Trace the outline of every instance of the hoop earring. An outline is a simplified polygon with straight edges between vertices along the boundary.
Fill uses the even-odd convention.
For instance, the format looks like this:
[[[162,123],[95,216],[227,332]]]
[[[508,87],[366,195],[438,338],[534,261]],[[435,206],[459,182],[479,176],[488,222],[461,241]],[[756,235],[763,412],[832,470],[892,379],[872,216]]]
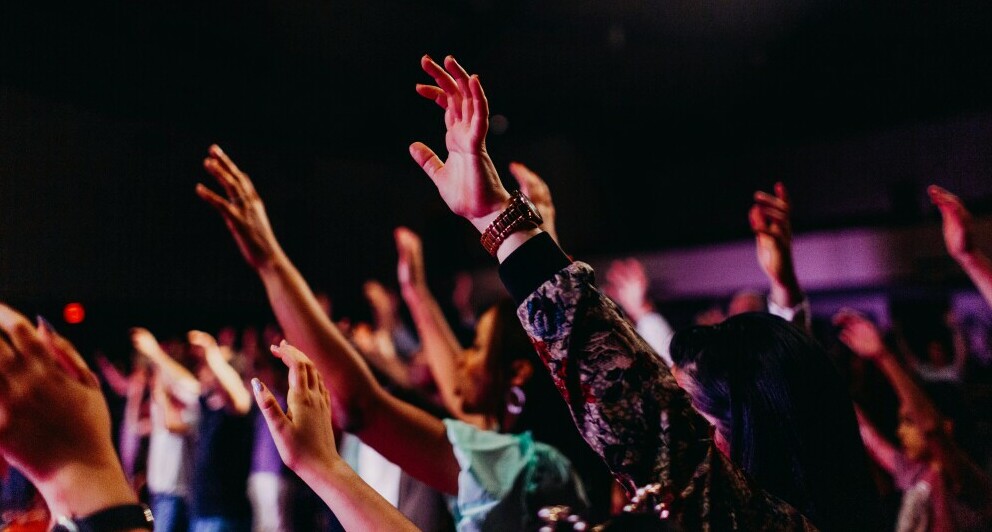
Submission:
[[[514,415],[518,415],[522,412],[523,408],[526,403],[526,397],[525,393],[521,387],[514,385],[507,391],[506,402],[506,408],[507,412]]]

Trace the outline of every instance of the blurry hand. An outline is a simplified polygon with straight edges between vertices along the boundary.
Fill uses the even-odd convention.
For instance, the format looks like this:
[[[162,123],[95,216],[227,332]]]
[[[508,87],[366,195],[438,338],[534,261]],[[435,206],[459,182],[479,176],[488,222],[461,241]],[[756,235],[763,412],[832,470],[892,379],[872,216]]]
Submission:
[[[931,185],[928,189],[928,193],[933,204],[939,208],[943,222],[943,234],[947,251],[954,259],[959,261],[968,257],[974,250],[972,219],[970,214],[957,196],[936,185]]]
[[[786,189],[782,183],[775,183],[775,196],[762,191],[754,192],[754,203],[749,212],[749,221],[756,238],[756,248],[758,261],[763,271],[772,283],[783,285],[792,282],[795,275],[792,260],[790,210],[790,204]]]
[[[649,283],[648,278],[641,262],[633,258],[612,261],[606,275],[607,283],[604,289],[608,296],[619,304],[627,315],[636,323],[641,317],[652,310],[652,306],[647,299],[647,294]]]
[[[549,188],[545,181],[536,173],[520,162],[510,162],[509,170],[518,183],[521,191],[528,196],[538,209],[542,217],[543,221],[540,228],[547,232],[558,243],[558,237],[555,220],[556,211]]]
[[[876,359],[883,355],[887,350],[880,333],[875,324],[854,309],[844,308],[833,316],[833,324],[841,328],[839,335],[840,340],[859,356],[869,359]]]
[[[0,337],[0,455],[36,485],[55,515],[71,513],[85,514],[109,505],[137,501],[126,481],[111,440],[111,418],[97,378],[71,343],[43,324],[36,327],[17,311],[0,303],[0,328],[6,337]]]
[[[393,231],[398,255],[397,272],[398,279],[401,289],[405,292],[410,290],[427,289],[427,284],[423,256],[422,241],[416,233],[405,227],[398,227]]]
[[[213,206],[221,215],[249,265],[257,270],[270,265],[282,252],[273,232],[262,202],[251,181],[245,173],[241,171],[217,145],[212,145],[204,162],[205,169],[216,178],[225,190],[227,197],[221,197],[201,183],[197,185],[196,191],[199,196]]]
[[[431,148],[420,142],[412,143],[409,150],[413,158],[434,182],[447,206],[455,213],[469,220],[481,233],[502,210],[510,196],[502,184],[486,148],[485,139],[489,124],[489,112],[488,103],[477,74],[469,76],[452,56],[445,57],[443,68],[426,55],[421,58],[421,68],[434,79],[436,85],[416,84],[418,94],[437,103],[444,111],[444,121],[446,128],[445,143],[448,154],[447,159],[442,161]]]
[[[397,318],[397,302],[395,294],[390,291],[381,283],[375,280],[367,280],[363,285],[363,293],[372,310],[376,327],[382,329],[391,330],[396,326]]]

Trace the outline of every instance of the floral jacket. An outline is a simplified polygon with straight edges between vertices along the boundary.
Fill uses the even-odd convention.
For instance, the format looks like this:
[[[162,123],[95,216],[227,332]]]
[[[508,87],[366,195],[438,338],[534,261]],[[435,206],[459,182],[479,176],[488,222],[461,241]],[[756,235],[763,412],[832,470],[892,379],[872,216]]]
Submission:
[[[509,292],[521,303],[517,314],[570,409],[583,437],[606,462],[618,480],[629,490],[658,483],[677,530],[816,530],[794,507],[750,484],[744,473],[719,452],[713,443],[711,425],[691,407],[690,398],[677,384],[670,371],[618,310],[615,304],[595,287],[593,268],[583,262],[572,262],[548,236],[542,234],[528,241],[500,265],[500,275]]]

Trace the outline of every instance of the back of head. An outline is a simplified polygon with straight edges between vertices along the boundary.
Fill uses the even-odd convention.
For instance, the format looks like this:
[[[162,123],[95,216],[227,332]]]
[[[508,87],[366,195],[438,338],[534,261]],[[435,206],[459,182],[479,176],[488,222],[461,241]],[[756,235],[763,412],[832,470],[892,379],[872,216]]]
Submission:
[[[849,393],[836,368],[818,343],[789,322],[767,313],[753,312],[734,316],[717,325],[692,327],[677,333],[670,344],[675,366],[694,384],[688,389],[695,408],[715,420],[716,428],[730,445],[730,459],[744,470],[761,488],[793,505],[822,530],[856,530],[877,529],[878,497],[871,480]]]

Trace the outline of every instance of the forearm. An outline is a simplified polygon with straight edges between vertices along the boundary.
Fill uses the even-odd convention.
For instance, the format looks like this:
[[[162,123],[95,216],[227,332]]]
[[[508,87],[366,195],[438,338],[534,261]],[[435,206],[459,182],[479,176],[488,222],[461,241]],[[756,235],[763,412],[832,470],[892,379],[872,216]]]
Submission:
[[[793,267],[789,266],[776,278],[770,278],[769,299],[780,307],[787,308],[795,307],[805,299],[805,295],[801,288]],[[791,254],[788,254],[781,259],[791,265],[792,261]]]
[[[375,393],[385,393],[375,379],[370,369],[324,312],[304,278],[286,256],[281,254],[258,272],[265,288],[274,314],[287,339],[311,358],[323,377],[332,396],[346,411],[335,410],[335,417],[353,422],[360,422],[360,412]]]
[[[924,427],[936,427],[939,423],[937,411],[923,390],[890,351],[886,351],[876,359],[878,366],[894,389],[902,407],[909,409],[916,423]]]
[[[327,464],[321,464],[312,470],[301,470],[300,476],[328,506],[341,523],[345,530],[380,530],[413,531],[419,530],[406,517],[361,479],[344,461],[339,459]]]
[[[224,359],[222,354],[218,351],[207,352],[206,361],[210,369],[216,377],[231,409],[238,414],[247,414],[251,407],[252,400],[247,388],[238,372]]]
[[[956,258],[956,260],[961,266],[974,284],[979,292],[991,308],[992,306],[992,262],[980,249]]]
[[[421,343],[421,348],[445,406],[450,412],[461,412],[460,401],[455,391],[457,361],[461,351],[461,346],[445,317],[438,303],[426,286],[404,287],[402,293],[411,315]]]

